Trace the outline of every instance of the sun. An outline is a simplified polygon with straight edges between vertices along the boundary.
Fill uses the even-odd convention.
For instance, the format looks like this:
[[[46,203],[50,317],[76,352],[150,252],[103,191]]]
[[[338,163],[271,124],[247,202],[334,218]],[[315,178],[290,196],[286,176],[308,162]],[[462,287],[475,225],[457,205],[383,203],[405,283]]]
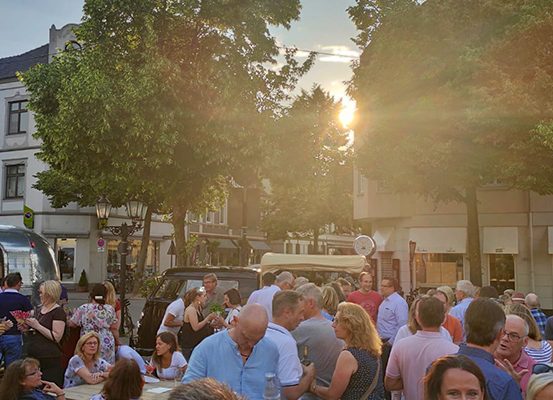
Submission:
[[[344,128],[349,128],[354,119],[355,115],[356,107],[356,102],[348,97],[344,97],[342,100],[342,108],[339,114],[339,119],[341,123]]]

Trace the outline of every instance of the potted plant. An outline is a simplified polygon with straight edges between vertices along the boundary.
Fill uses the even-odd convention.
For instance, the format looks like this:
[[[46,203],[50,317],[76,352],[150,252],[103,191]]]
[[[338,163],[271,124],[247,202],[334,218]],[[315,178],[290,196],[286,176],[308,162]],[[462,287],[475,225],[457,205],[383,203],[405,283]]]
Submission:
[[[86,272],[85,270],[82,270],[79,281],[78,282],[77,288],[77,292],[87,292],[88,290],[88,281],[87,277]]]

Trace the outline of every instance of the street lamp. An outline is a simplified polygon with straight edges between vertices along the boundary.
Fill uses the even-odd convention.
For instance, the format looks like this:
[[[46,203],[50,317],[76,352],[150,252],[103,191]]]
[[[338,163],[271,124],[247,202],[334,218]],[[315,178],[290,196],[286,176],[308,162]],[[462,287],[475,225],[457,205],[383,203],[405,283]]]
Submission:
[[[416,274],[414,266],[414,260],[416,249],[416,242],[411,240],[409,242],[409,264],[410,270],[411,288],[412,292],[415,288],[416,284]]]
[[[100,222],[101,229],[110,231],[112,234],[121,238],[118,250],[121,256],[119,289],[121,305],[121,320],[120,331],[123,336],[125,332],[124,324],[125,318],[126,270],[127,266],[128,244],[128,237],[137,231],[142,229],[141,221],[143,220],[145,207],[142,202],[134,200],[127,202],[126,206],[127,214],[131,221],[130,225],[124,222],[119,226],[110,226],[106,224],[108,220],[112,206],[108,199],[103,195],[96,203],[96,211],[97,217]]]

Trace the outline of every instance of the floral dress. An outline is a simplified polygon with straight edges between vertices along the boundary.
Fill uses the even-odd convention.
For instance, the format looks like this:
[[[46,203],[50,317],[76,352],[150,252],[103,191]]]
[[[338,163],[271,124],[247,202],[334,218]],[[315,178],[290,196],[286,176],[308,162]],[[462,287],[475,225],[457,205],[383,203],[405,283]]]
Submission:
[[[80,385],[86,384],[83,378],[77,375],[77,371],[81,369],[86,367],[84,362],[79,356],[75,355],[70,360],[64,376],[64,388],[68,388]],[[95,360],[93,365],[91,369],[89,369],[89,373],[96,373],[105,372],[109,370],[110,364],[102,358],[98,358],[100,359]]]
[[[81,327],[81,336],[91,331],[98,333],[100,337],[100,357],[111,364],[115,364],[115,341],[112,333],[109,328],[117,321],[115,311],[113,307],[109,305],[102,305],[94,303],[86,303],[77,308],[71,318],[72,322]]]

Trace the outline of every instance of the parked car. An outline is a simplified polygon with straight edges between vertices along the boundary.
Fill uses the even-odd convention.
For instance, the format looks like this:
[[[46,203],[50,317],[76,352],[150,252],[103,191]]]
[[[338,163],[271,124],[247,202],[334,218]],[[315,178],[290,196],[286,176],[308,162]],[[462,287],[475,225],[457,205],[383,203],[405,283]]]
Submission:
[[[53,249],[45,238],[33,231],[25,228],[8,225],[0,225],[0,277],[4,277],[10,273],[19,272],[23,279],[23,285],[20,293],[30,296],[35,305],[38,300],[38,287],[40,283],[46,280],[59,279],[60,275],[59,269]]]
[[[258,288],[259,280],[259,273],[257,268],[249,267],[187,267],[185,268],[173,268],[165,271],[161,277],[159,285],[147,299],[138,324],[138,339],[136,349],[141,355],[151,355],[155,346],[155,338],[167,306],[178,297],[182,295],[191,288],[203,286],[203,276],[208,273],[215,273],[218,278],[218,286],[225,290],[235,288],[239,290],[244,303],[252,292]]]

